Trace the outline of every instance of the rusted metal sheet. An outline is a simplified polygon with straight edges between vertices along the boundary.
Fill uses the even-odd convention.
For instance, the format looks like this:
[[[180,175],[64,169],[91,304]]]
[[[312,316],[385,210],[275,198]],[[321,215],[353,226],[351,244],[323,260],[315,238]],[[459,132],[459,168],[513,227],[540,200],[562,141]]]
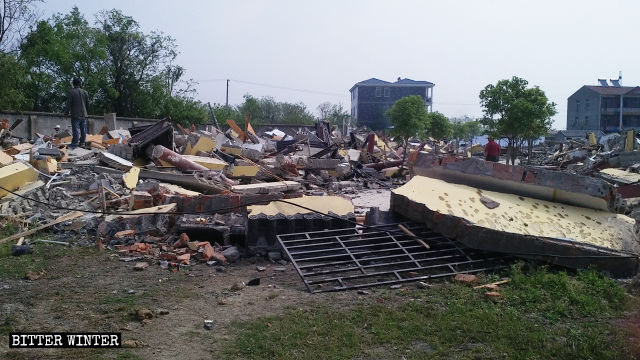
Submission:
[[[131,146],[133,150],[133,154],[134,158],[144,156],[147,148],[154,145],[162,145],[168,148],[173,148],[174,138],[173,128],[170,122],[166,120],[156,122],[155,125],[128,128],[131,136],[127,144]]]

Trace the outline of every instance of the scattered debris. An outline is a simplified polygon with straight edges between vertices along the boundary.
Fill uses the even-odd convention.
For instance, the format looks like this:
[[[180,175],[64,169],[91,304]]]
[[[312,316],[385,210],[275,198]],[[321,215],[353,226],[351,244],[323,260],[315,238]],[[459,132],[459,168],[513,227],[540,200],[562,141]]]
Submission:
[[[633,275],[638,271],[640,249],[635,218],[640,218],[640,154],[633,131],[622,135],[586,133],[579,138],[560,137],[535,146],[527,155],[527,165],[507,165],[482,160],[483,146],[474,142],[466,145],[413,139],[406,150],[386,137],[364,129],[352,129],[346,135],[322,120],[314,126],[293,128],[273,126],[255,131],[248,116],[243,125],[228,119],[226,131],[213,126],[184,128],[166,119],[152,125],[118,129],[105,128],[97,134],[87,134],[87,148],[68,149],[70,137],[36,136],[28,142],[5,133],[0,154],[0,214],[34,226],[0,241],[11,242],[49,228],[62,244],[76,243],[114,252],[122,262],[135,262],[135,271],[155,265],[173,272],[206,263],[220,273],[245,257],[262,257],[274,263],[273,272],[284,272],[290,260],[311,292],[332,291],[378,285],[402,288],[402,282],[416,282],[419,288],[428,288],[428,279],[455,275],[455,281],[470,283],[477,281],[470,273],[503,267],[512,255],[543,260],[574,268],[595,266],[617,276]],[[379,222],[368,206],[354,205],[356,197],[370,191],[375,199],[382,190],[392,189],[389,218],[397,217],[401,220]],[[30,254],[33,242],[12,244],[12,255]],[[494,291],[504,281],[475,287]],[[432,259],[445,252],[447,260],[436,262]],[[241,290],[245,284],[237,283],[231,290]],[[259,277],[246,284],[260,283]],[[259,273],[268,268],[255,266]],[[34,280],[44,274],[32,273]]]
[[[141,271],[149,267],[149,264],[146,262],[140,262],[136,263],[133,269],[137,271]]]
[[[454,280],[461,283],[468,284],[474,283],[478,280],[476,275],[470,274],[465,274],[461,273],[455,275]]]
[[[139,307],[135,309],[136,318],[140,321],[142,321],[146,319],[151,319],[154,317],[154,313],[150,310],[146,308],[142,307]]]
[[[42,270],[38,272],[32,271],[27,271],[25,275],[25,279],[35,281],[33,280],[37,280],[41,278],[45,275],[45,271],[43,270]]]
[[[204,320],[204,329],[209,331],[214,329],[214,325],[213,320]]]

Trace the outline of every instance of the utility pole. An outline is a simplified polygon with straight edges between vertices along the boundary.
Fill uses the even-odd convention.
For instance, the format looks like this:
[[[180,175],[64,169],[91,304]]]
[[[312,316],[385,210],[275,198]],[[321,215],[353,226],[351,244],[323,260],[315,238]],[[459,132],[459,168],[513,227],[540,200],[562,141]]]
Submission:
[[[229,95],[229,79],[227,79],[226,82],[226,103],[227,117],[229,117],[229,105],[228,101]]]

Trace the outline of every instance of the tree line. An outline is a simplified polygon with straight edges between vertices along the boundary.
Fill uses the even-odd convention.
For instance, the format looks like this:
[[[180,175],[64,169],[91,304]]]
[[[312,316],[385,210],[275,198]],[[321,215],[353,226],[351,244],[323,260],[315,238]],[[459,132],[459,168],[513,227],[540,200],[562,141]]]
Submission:
[[[528,143],[528,159],[531,159],[533,141],[547,134],[551,128],[552,118],[557,112],[555,103],[549,101],[544,92],[538,86],[528,87],[528,81],[513,75],[511,79],[500,80],[495,84],[489,84],[479,93],[480,103],[483,108],[484,116],[476,121],[451,121],[439,112],[427,112],[422,98],[416,95],[399,99],[386,113],[393,126],[391,133],[399,138],[406,147],[410,138],[426,139],[430,137],[438,141],[445,139],[451,139],[471,141],[476,135],[485,134],[498,139],[507,138],[507,158],[514,164],[518,151],[522,148],[524,143]]]
[[[196,99],[196,82],[186,77],[186,69],[176,64],[178,46],[172,37],[157,31],[144,33],[136,20],[116,9],[100,11],[91,25],[76,6],[67,14],[56,14],[46,20],[35,21],[35,0],[0,0],[0,76],[0,110],[63,112],[67,93],[75,76],[83,81],[83,87],[90,95],[90,113],[97,114],[114,112],[123,117],[169,118],[184,125],[210,123],[214,115],[222,122],[228,118],[243,122],[249,113],[254,124],[273,123],[312,124],[317,117],[302,103],[279,102],[270,97],[256,98],[247,94],[242,104],[227,107],[219,104],[209,105]],[[318,108],[322,118],[335,123],[350,115],[339,105],[325,103]]]

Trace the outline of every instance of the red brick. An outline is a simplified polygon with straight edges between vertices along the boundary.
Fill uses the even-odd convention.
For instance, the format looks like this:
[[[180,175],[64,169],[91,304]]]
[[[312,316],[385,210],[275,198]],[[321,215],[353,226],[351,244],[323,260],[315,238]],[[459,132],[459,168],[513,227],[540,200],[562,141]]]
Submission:
[[[470,274],[457,274],[454,279],[455,281],[467,284],[473,283],[477,281],[477,276]]]
[[[179,239],[173,246],[177,248],[179,247],[183,247],[187,246],[187,245],[190,240],[187,234],[185,233],[181,233]]]
[[[133,191],[132,195],[134,203],[133,208],[136,209],[141,209],[146,208],[153,207],[153,199],[152,195],[147,192],[143,191]]]
[[[503,300],[503,295],[500,293],[496,291],[490,291],[492,292],[487,292],[485,293],[485,297],[495,301],[499,301]]]
[[[177,260],[177,255],[173,253],[164,252],[166,253],[160,253],[159,257],[166,260]]]
[[[191,254],[187,253],[185,254],[184,254],[177,256],[177,261],[182,264],[189,265],[190,261],[190,255]]]

